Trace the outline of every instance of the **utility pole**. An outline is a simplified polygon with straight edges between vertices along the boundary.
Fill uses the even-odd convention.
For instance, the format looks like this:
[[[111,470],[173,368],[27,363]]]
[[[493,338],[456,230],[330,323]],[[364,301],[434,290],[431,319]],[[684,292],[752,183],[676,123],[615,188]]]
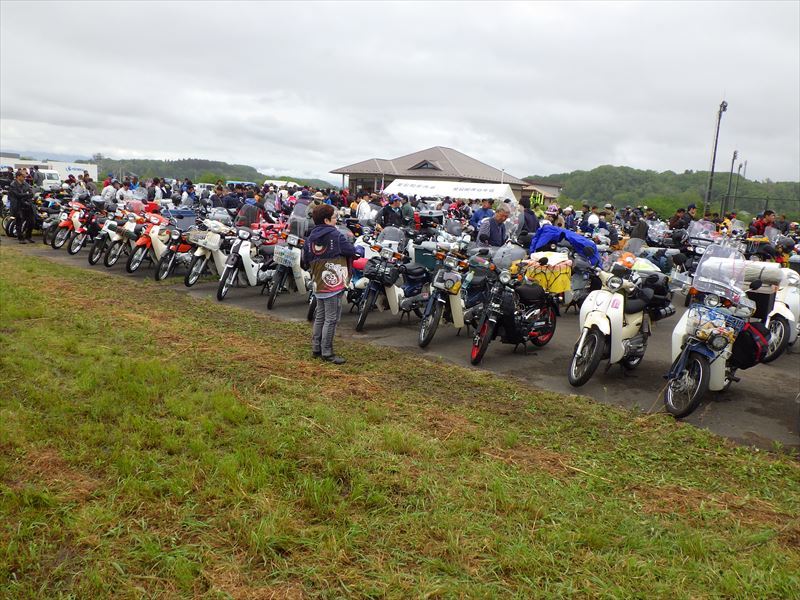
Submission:
[[[735,211],[736,198],[737,198],[740,175],[742,170],[743,164],[739,163],[737,171],[737,177],[735,186],[734,190],[734,194],[730,211]]]
[[[722,115],[727,109],[728,103],[723,100],[720,105],[717,118],[716,129],[713,148],[711,167],[705,201],[704,204],[704,214],[708,211],[710,207],[715,165],[719,134],[720,126]]]
[[[732,159],[730,172],[728,185],[726,195],[722,202],[721,207],[721,215],[724,219],[725,210],[726,212],[727,205],[730,201],[730,195],[732,183],[733,174],[734,166],[736,160],[738,156],[738,151],[734,150]]]

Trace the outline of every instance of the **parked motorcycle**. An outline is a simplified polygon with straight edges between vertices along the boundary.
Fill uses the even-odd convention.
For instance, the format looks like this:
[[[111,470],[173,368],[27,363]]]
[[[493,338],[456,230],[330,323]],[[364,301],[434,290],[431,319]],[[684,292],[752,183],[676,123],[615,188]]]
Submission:
[[[274,247],[261,245],[260,233],[245,227],[238,227],[236,234],[236,238],[232,245],[230,253],[227,257],[225,266],[221,274],[217,291],[217,300],[223,301],[230,289],[238,284],[248,287],[262,286],[262,293],[268,284],[271,273],[268,269],[270,262],[267,252]]]
[[[188,287],[192,287],[205,271],[206,267],[210,265],[217,276],[221,275],[225,269],[228,253],[233,243],[229,236],[235,236],[236,230],[224,223],[209,218],[202,221],[205,231],[195,230],[189,233],[189,239],[196,247],[190,261],[183,283]]]
[[[770,341],[768,351],[762,362],[769,363],[775,360],[796,342],[800,325],[800,275],[792,270],[785,268],[779,268],[779,265],[772,263],[765,263],[758,265],[771,272],[759,275],[761,281],[779,279],[778,289],[774,299],[774,304],[766,320],[765,324],[770,333]]]
[[[130,273],[136,272],[144,261],[148,260],[153,264],[157,264],[167,249],[168,234],[166,229],[170,224],[170,220],[158,213],[148,213],[140,235],[134,244],[134,248],[130,255],[126,264],[126,270]]]
[[[733,382],[740,380],[736,376],[737,369],[750,367],[762,361],[769,341],[763,335],[764,328],[753,326],[748,321],[751,316],[767,317],[756,313],[756,303],[747,296],[744,290],[746,262],[743,254],[734,248],[713,244],[705,249],[688,291],[689,308],[675,326],[672,336],[672,365],[666,377],[667,383],[664,394],[664,401],[667,412],[677,417],[687,416],[697,408],[707,391],[723,391]],[[763,283],[759,280],[751,282],[750,289],[757,290]],[[758,347],[759,337],[763,348]]]
[[[56,232],[52,239],[51,245],[53,249],[60,249],[73,236],[74,232],[82,228],[85,220],[88,209],[84,204],[78,201],[70,201],[67,206],[67,209],[60,213],[60,221],[56,228]]]
[[[270,311],[274,306],[278,295],[286,288],[305,295],[309,293],[311,278],[310,274],[301,267],[302,249],[305,242],[304,238],[307,232],[311,227],[308,219],[305,205],[296,205],[295,209],[290,217],[288,230],[281,231],[280,237],[284,242],[273,246],[268,246],[266,252],[272,253],[272,261],[274,261],[274,271],[271,278],[267,307]]]
[[[587,297],[581,308],[579,322],[581,332],[568,368],[568,379],[571,386],[579,387],[589,381],[603,358],[608,358],[609,365],[620,363],[627,371],[637,368],[643,359],[651,332],[650,323],[673,315],[676,309],[671,304],[667,277],[654,265],[645,259],[635,257],[629,253],[617,255],[610,272],[597,269],[597,275],[602,283],[602,289],[594,291]]]

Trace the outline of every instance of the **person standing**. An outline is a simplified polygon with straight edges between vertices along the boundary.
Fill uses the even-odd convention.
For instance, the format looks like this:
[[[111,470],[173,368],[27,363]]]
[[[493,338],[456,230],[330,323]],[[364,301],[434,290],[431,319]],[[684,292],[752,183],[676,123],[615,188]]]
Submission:
[[[497,247],[501,246],[507,241],[508,237],[505,226],[505,222],[510,215],[509,209],[505,204],[501,204],[491,218],[487,218],[481,222],[477,237],[480,247]]]
[[[495,214],[491,207],[492,203],[492,199],[483,199],[481,203],[481,207],[474,211],[470,219],[470,223],[475,229],[479,228],[483,220],[491,217]]]
[[[34,216],[31,202],[33,197],[33,191],[31,186],[25,180],[25,173],[21,170],[16,173],[15,179],[11,184],[8,191],[9,200],[12,214],[15,218],[16,224],[18,243],[22,244],[26,243],[33,243],[31,236]]]
[[[347,286],[349,259],[356,254],[354,245],[336,228],[337,214],[332,205],[322,204],[313,208],[312,217],[315,226],[305,240],[303,251],[303,263],[309,267],[314,283],[314,294],[317,302],[312,334],[312,355],[337,365],[344,364],[346,359],[334,354],[333,343],[336,327],[341,316],[341,296]]]

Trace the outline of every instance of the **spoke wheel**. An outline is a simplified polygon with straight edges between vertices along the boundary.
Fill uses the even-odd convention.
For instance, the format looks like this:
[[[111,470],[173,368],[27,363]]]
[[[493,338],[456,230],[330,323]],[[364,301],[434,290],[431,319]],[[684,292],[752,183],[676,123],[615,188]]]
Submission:
[[[668,382],[664,395],[665,409],[675,417],[681,418],[690,414],[696,409],[708,387],[710,367],[707,358],[694,352],[687,357],[684,369],[674,378]]]
[[[418,339],[418,343],[419,347],[424,348],[428,346],[432,341],[438,328],[440,322],[444,311],[444,304],[438,301],[434,301],[434,305],[431,314],[423,318],[420,324]]]
[[[581,386],[590,380],[602,359],[605,347],[605,335],[596,329],[592,329],[587,332],[583,342],[582,347],[576,347],[575,352],[569,364],[568,377],[569,382],[572,386],[577,387]]]
[[[770,363],[782,355],[788,346],[790,331],[788,321],[782,316],[776,315],[771,318],[769,326],[770,338],[767,352],[762,361],[764,363]]]

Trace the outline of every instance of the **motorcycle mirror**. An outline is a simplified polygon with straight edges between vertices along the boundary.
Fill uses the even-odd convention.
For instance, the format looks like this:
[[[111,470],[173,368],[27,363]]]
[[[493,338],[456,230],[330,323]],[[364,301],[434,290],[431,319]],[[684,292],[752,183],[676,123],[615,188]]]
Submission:
[[[754,291],[759,289],[761,288],[763,284],[762,280],[759,279],[754,281],[750,284],[749,288]]]

